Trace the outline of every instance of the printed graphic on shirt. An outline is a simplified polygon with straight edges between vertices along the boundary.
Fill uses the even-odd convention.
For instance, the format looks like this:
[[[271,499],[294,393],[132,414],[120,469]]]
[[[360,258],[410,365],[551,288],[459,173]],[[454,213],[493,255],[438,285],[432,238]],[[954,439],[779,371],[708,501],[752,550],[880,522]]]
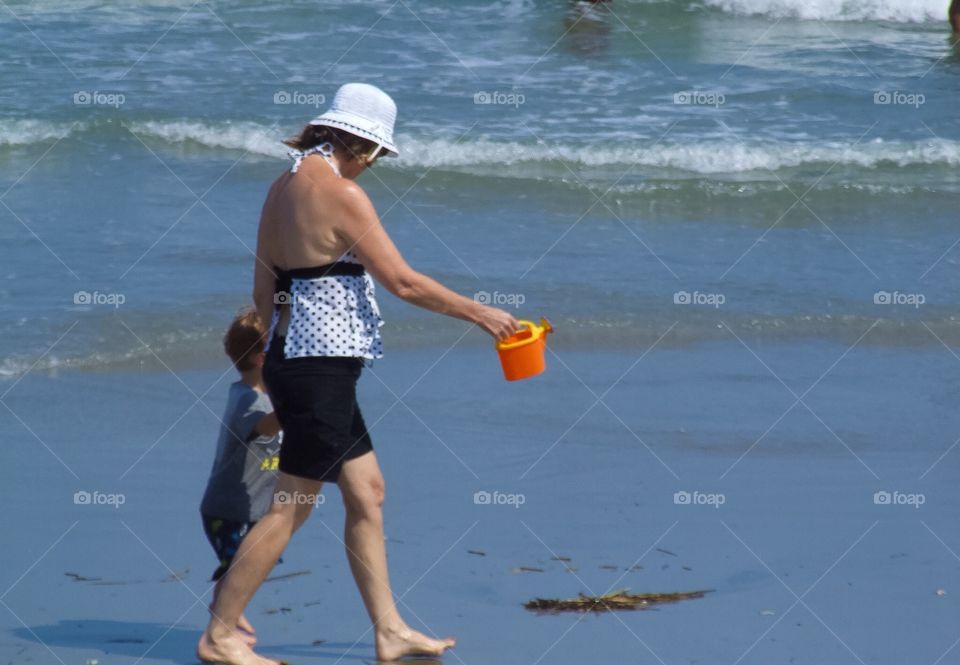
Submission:
[[[277,434],[276,443],[267,450],[267,455],[262,460],[260,466],[260,471],[269,472],[274,472],[278,471],[279,463],[279,449],[282,444],[283,432],[281,431]]]

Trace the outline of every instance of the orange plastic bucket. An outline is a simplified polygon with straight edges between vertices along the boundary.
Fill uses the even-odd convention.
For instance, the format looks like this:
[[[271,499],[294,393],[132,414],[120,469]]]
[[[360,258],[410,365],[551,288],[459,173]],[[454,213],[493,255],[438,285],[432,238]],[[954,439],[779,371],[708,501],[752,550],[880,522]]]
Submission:
[[[525,319],[518,322],[526,328],[495,344],[498,353],[505,378],[509,381],[516,381],[536,376],[545,370],[545,354],[547,333],[552,332],[552,327],[546,319],[541,318],[541,326]]]

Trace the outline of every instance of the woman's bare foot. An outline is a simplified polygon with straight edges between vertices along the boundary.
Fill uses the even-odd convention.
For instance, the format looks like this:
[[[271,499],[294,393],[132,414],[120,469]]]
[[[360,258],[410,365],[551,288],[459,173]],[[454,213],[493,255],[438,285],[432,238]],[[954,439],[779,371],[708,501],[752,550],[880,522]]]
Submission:
[[[376,652],[378,661],[394,661],[406,656],[422,655],[433,656],[439,656],[447,649],[455,646],[456,641],[453,637],[437,640],[405,626],[399,629],[378,629],[376,636]]]
[[[196,654],[202,663],[214,663],[218,665],[283,665],[278,661],[261,657],[255,654],[237,631],[231,631],[215,637],[210,636],[209,631],[205,631],[198,644]]]

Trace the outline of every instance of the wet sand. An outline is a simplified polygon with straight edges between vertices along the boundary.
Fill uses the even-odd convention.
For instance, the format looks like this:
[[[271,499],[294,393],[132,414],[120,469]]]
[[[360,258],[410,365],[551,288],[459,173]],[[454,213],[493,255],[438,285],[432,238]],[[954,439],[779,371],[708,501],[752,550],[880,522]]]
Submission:
[[[430,633],[459,637],[453,663],[722,662],[936,662],[956,640],[960,583],[954,483],[960,454],[952,449],[960,421],[951,405],[960,366],[947,352],[855,348],[812,390],[789,412],[796,397],[739,343],[653,350],[604,395],[640,355],[567,349],[557,342],[547,375],[520,384],[503,383],[492,352],[467,338],[407,392],[444,349],[397,351],[361,379],[361,400],[387,480],[386,524],[393,585],[409,622]],[[3,564],[0,661],[14,663],[189,663],[205,617],[213,559],[196,514],[231,373],[224,368],[170,372],[28,374],[4,399],[23,421],[0,411],[6,456]],[[329,487],[321,504],[247,612],[260,634],[262,652],[298,663],[372,662],[372,637],[340,545],[343,516],[336,487]],[[539,615],[522,608],[534,597],[564,598],[624,588],[636,593],[714,589],[706,597],[635,612]],[[756,352],[798,397],[845,352],[843,346],[807,344],[760,347]],[[123,495],[122,504],[75,505],[74,494]],[[877,491],[890,493],[891,503],[874,503]]]

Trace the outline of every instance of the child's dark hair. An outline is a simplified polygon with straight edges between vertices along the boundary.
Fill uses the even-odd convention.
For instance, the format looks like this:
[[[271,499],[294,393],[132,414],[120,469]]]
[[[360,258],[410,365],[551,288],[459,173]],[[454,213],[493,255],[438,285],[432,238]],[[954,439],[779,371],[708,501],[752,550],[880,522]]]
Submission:
[[[239,371],[245,371],[253,369],[256,365],[254,360],[257,354],[262,353],[265,347],[267,329],[254,307],[245,307],[239,310],[223,338],[224,350]]]
[[[292,148],[303,151],[326,142],[330,143],[336,148],[342,148],[353,158],[365,159],[377,149],[378,144],[372,141],[355,135],[341,129],[327,126],[307,124],[298,135],[282,142]]]

